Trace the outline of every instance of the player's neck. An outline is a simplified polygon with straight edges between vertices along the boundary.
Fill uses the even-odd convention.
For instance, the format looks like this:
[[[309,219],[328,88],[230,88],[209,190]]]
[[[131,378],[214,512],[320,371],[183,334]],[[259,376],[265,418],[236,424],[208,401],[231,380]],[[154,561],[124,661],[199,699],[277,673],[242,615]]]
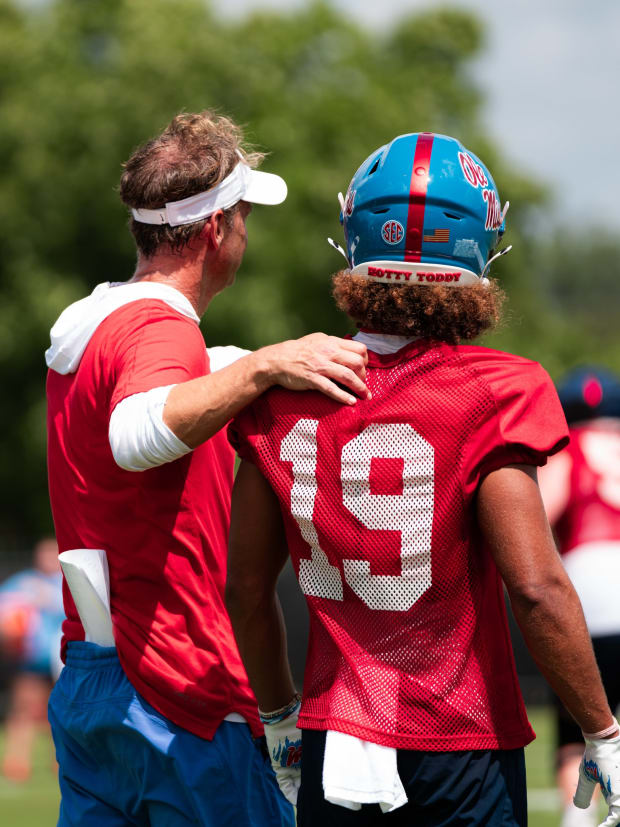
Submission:
[[[394,353],[411,343],[417,340],[418,337],[407,337],[397,334],[389,334],[373,331],[367,328],[360,328],[354,339],[361,342],[366,345],[368,349],[380,354]]]

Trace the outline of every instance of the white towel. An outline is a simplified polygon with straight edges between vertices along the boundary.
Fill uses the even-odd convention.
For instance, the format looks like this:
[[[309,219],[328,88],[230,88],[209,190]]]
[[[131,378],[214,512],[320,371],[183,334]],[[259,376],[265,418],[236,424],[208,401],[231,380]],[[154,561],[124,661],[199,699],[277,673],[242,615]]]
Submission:
[[[352,810],[359,810],[362,804],[378,803],[385,814],[407,803],[408,799],[397,770],[397,756],[396,749],[365,741],[344,733],[327,730],[323,771],[323,785],[325,800]]]
[[[85,632],[85,640],[106,647],[115,647],[110,606],[110,597],[109,574],[106,552],[100,549],[72,549],[59,554],[59,560]]]

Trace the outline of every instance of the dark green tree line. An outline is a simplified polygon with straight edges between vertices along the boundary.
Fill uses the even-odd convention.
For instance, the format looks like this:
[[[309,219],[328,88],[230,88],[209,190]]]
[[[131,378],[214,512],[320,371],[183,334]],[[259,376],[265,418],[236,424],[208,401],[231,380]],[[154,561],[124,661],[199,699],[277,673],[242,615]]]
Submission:
[[[466,68],[483,46],[483,28],[471,14],[453,10],[427,11],[405,19],[383,34],[367,31],[321,1],[290,13],[258,12],[235,22],[218,18],[214,6],[202,0],[55,0],[28,10],[14,0],[0,0],[0,150],[4,164],[0,184],[0,291],[0,361],[4,390],[0,422],[2,534],[29,537],[50,527],[44,460],[44,361],[49,328],[61,309],[102,281],[126,279],[132,274],[135,254],[116,189],[122,162],[136,145],[157,132],[178,112],[215,108],[246,125],[249,141],[270,154],[262,168],[279,172],[289,184],[289,198],[281,208],[254,211],[249,222],[250,245],[235,288],[216,298],[203,328],[208,343],[233,343],[251,347],[318,329],[344,333],[349,327],[329,300],[329,274],[341,266],[338,256],[324,241],[329,234],[340,239],[336,196],[368,153],[401,132],[428,130],[457,136],[492,168],[502,196],[511,200],[508,239],[516,249],[498,268],[517,305],[518,324],[493,340],[542,360],[555,339],[543,317],[555,318],[553,307],[542,308],[533,297],[531,248],[524,232],[530,207],[544,199],[541,188],[509,167],[484,135],[480,118],[481,97]]]

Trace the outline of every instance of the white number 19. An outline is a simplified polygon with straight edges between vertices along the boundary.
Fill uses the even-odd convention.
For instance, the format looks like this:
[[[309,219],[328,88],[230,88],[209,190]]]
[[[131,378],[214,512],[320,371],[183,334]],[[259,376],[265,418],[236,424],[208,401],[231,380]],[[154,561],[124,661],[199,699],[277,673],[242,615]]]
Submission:
[[[343,446],[341,457],[341,475],[343,504],[366,528],[379,531],[399,531],[401,535],[401,575],[372,575],[369,561],[365,559],[342,559],[345,581],[367,606],[375,610],[407,611],[431,585],[431,545],[434,503],[434,451],[432,446],[408,424],[372,424]],[[343,586],[339,569],[329,563],[327,556],[321,548],[313,520],[315,499],[318,489],[316,473],[318,420],[301,418],[281,442],[280,460],[293,463],[293,486],[291,492],[291,512],[298,524],[303,538],[311,547],[311,558],[300,560],[299,580],[303,593],[343,601]],[[394,458],[403,460],[403,486],[402,495],[372,494],[369,482],[372,458]]]

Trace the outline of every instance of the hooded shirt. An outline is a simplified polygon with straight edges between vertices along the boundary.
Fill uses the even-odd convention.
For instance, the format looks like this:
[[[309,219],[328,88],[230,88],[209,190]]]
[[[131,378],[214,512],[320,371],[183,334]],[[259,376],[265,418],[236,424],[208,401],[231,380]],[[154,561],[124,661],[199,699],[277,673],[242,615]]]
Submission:
[[[223,431],[186,455],[135,474],[119,466],[110,447],[109,431],[111,415],[122,401],[210,373],[212,357],[219,368],[245,352],[233,347],[206,350],[195,312],[186,298],[173,288],[156,283],[108,284],[99,285],[91,295],[65,309],[51,331],[52,343],[45,356],[48,366],[48,468],[51,504],[60,551],[78,548],[105,549],[109,565],[111,608],[118,657],[131,683],[145,699],[170,720],[202,737],[211,738],[220,722],[232,712],[246,719],[256,735],[261,732],[253,697],[236,646],[223,601],[234,456]],[[63,653],[67,641],[84,639],[84,631],[66,583],[64,589]]]

